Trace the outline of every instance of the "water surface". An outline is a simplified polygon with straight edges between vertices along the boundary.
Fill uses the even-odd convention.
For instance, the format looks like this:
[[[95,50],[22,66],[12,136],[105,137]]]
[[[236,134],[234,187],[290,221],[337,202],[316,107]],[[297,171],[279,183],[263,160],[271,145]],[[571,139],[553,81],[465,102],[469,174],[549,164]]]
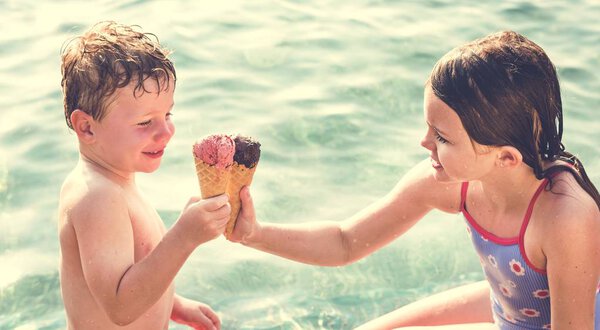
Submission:
[[[568,149],[581,157],[594,183],[600,183],[600,128],[596,113],[600,106],[600,22],[600,5],[593,1],[489,1],[484,4],[473,1],[228,1],[221,2],[145,1],[97,2],[97,10],[85,1],[0,1],[0,89],[0,262],[0,329],[61,329],[66,325],[58,281],[57,197],[61,182],[78,159],[76,139],[63,122],[59,54],[63,42],[101,19],[139,25],[158,36],[162,43],[172,49],[178,75],[174,119],[178,130],[165,155],[162,167],[155,174],[139,176],[139,184],[170,227],[187,200],[199,191],[191,157],[191,143],[205,135],[218,132],[240,132],[260,139],[264,152],[251,190],[260,220],[281,223],[344,219],[388,192],[411,165],[428,155],[418,144],[424,131],[422,115],[422,86],[436,60],[452,47],[501,29],[512,29],[527,35],[545,48],[557,66],[563,90],[565,117],[565,143]],[[221,315],[224,329],[347,329],[434,292],[482,278],[477,257],[471,249],[462,222],[455,216],[432,212],[409,233],[373,255],[347,267],[331,268],[302,265],[229,243],[221,238],[198,247],[175,280],[179,294],[207,302]]]

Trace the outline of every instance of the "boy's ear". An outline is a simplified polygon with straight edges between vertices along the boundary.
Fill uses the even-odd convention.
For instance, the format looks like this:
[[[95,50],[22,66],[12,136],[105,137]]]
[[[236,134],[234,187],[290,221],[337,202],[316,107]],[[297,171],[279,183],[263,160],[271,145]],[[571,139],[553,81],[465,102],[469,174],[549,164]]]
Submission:
[[[521,152],[517,149],[511,146],[501,146],[500,149],[497,162],[498,166],[507,168],[510,167],[514,167],[522,163],[523,159]]]
[[[92,143],[95,139],[94,133],[92,127],[93,117],[79,109],[75,109],[71,114],[70,119],[74,130],[78,136],[79,140],[87,144]]]

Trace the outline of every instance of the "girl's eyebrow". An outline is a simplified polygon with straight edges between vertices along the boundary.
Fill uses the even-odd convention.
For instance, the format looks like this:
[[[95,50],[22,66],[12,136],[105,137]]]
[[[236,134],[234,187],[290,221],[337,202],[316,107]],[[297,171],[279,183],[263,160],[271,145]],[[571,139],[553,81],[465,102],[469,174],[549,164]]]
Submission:
[[[427,125],[437,132],[440,135],[445,136],[449,136],[449,135],[443,132],[443,131],[436,127],[431,124],[427,121]]]

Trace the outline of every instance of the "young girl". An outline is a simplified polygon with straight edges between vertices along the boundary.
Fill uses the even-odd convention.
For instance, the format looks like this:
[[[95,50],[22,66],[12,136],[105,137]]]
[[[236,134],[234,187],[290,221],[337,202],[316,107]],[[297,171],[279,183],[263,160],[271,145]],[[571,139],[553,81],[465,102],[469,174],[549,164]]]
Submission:
[[[436,326],[446,329],[600,329],[598,284],[600,276],[600,196],[577,158],[566,151],[561,141],[563,127],[561,97],[555,68],[543,50],[536,44],[516,32],[501,32],[474,41],[451,51],[437,62],[426,84],[424,94],[424,115],[428,128],[421,145],[430,152],[430,157],[410,170],[387,196],[344,222],[306,223],[294,226],[257,223],[248,188],[241,191],[243,208],[231,240],[254,248],[305,263],[327,266],[345,265],[371,254],[404,233],[432,209],[463,214],[487,281],[451,290],[404,307],[364,325],[360,329],[384,329],[414,326]]]

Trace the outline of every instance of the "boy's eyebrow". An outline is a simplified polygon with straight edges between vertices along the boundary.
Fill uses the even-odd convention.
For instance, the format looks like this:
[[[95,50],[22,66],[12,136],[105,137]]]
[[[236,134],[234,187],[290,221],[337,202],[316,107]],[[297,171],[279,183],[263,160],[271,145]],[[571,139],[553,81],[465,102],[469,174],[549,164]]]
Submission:
[[[144,115],[149,115],[153,113],[153,112],[157,112],[154,110],[149,110],[147,111],[142,115],[146,116]],[[173,109],[175,103],[173,102],[169,107],[168,109],[169,111]]]

